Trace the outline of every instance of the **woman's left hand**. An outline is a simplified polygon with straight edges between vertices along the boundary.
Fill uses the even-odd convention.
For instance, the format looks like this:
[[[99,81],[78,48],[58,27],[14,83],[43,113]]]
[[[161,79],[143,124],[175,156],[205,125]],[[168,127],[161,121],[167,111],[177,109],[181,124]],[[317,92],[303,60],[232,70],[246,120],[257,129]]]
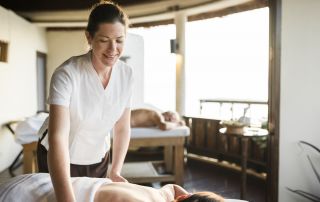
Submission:
[[[111,172],[109,176],[110,179],[114,182],[128,182],[125,178],[120,175],[121,174]]]

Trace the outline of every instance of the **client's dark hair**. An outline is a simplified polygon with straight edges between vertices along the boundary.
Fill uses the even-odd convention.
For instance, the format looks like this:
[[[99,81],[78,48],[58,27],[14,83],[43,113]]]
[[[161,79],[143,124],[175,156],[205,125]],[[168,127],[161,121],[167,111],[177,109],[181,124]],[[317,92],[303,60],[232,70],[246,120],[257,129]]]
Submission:
[[[180,200],[176,200],[176,202],[224,202],[224,198],[218,195],[213,193],[214,192],[196,192],[198,193],[191,194],[191,195]]]
[[[94,5],[89,16],[88,23],[86,30],[93,37],[97,30],[98,30],[98,26],[102,23],[111,23],[120,22],[127,30],[128,24],[128,18],[127,16],[120,6],[117,5],[111,1],[101,1],[101,2]]]

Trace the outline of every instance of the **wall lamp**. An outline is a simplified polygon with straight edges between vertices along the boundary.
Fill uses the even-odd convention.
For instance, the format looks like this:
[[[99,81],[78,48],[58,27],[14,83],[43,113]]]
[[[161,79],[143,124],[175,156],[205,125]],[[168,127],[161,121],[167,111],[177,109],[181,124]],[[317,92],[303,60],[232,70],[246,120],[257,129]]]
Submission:
[[[176,39],[171,39],[170,42],[170,52],[173,53],[178,53],[179,49],[179,46]]]

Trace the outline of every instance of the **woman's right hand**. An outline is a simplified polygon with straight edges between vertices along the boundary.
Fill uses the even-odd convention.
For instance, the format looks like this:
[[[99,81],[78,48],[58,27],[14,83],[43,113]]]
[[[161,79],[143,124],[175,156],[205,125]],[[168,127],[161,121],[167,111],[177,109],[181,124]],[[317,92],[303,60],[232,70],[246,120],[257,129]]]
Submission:
[[[118,173],[114,172],[111,171],[109,175],[109,178],[114,182],[129,182],[127,180]]]

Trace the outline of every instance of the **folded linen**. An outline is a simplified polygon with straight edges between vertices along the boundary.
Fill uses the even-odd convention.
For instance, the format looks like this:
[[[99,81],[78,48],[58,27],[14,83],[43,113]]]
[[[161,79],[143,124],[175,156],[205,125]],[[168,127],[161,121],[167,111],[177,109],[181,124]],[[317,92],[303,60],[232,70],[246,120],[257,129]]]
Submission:
[[[25,144],[38,141],[39,138],[38,133],[39,130],[43,123],[46,119],[48,117],[48,113],[40,113],[33,116],[27,118],[23,121],[19,122],[16,128],[15,133],[15,141],[20,144]]]

